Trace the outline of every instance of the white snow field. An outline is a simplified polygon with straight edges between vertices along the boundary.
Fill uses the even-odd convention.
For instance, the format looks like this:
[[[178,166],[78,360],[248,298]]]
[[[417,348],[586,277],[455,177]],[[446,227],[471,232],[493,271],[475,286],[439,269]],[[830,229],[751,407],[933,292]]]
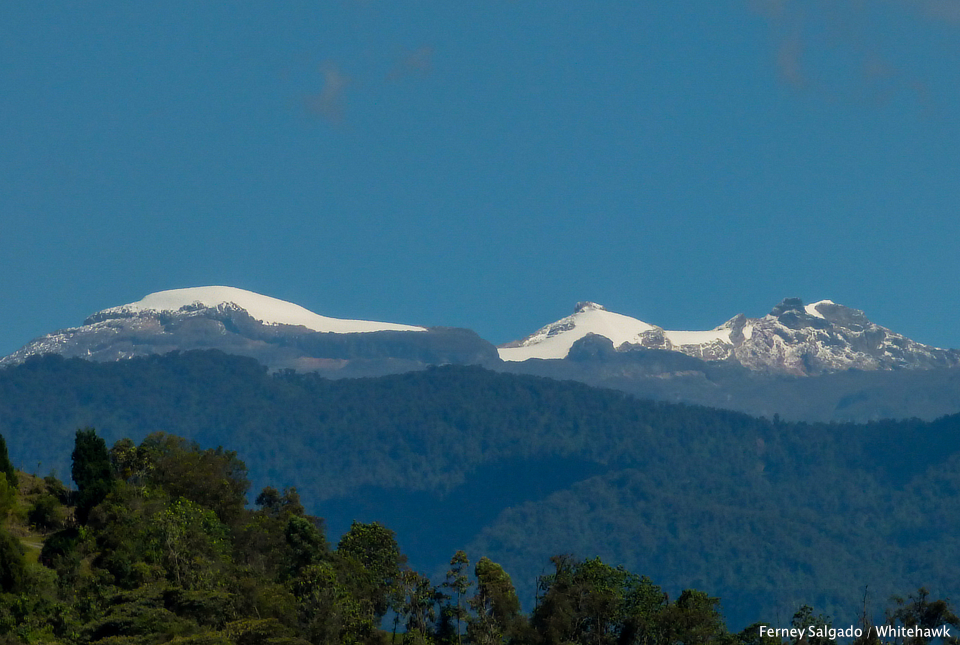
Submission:
[[[553,359],[564,358],[576,341],[591,333],[609,338],[616,348],[627,342],[639,342],[642,332],[658,329],[652,325],[631,317],[607,311],[594,303],[582,303],[575,314],[546,326],[518,344],[521,346],[498,348],[500,358],[505,361],[523,361],[530,358]]]
[[[194,308],[201,307],[214,308],[224,305],[234,305],[244,310],[253,318],[265,324],[302,326],[317,332],[355,333],[379,331],[427,331],[424,327],[372,321],[340,319],[322,316],[293,303],[237,288],[224,286],[209,286],[161,291],[147,295],[140,301],[105,310],[101,313],[177,312],[183,308]]]

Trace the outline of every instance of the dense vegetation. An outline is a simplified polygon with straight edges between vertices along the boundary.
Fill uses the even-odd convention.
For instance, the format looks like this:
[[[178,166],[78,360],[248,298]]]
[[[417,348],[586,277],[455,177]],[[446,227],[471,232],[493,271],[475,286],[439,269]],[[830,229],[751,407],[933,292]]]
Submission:
[[[439,584],[408,566],[393,531],[379,523],[354,523],[335,546],[328,542],[322,520],[307,514],[296,489],[265,487],[256,497],[255,509],[247,508],[247,468],[232,450],[206,449],[164,432],[151,434],[138,445],[126,438],[110,447],[90,428],[75,433],[71,470],[77,489],[69,491],[60,480],[13,473],[19,485],[10,484],[11,463],[0,449],[0,644],[45,643],[120,645],[293,645],[350,643],[592,645],[773,645],[780,640],[761,636],[758,623],[734,634],[725,627],[719,599],[689,588],[672,599],[651,580],[599,560],[560,555],[551,558],[551,571],[537,578],[538,600],[531,614],[524,615],[510,575],[497,563],[482,555],[473,568],[465,551],[455,552]],[[960,625],[948,602],[921,589],[908,599],[893,599],[885,620],[888,624],[931,628]],[[830,621],[804,605],[793,614],[793,627],[828,626]],[[867,630],[858,645],[879,645],[880,639]],[[814,645],[829,645],[833,637],[804,639]],[[908,640],[911,645],[926,645],[929,637]]]
[[[846,622],[855,619],[865,586],[873,614],[891,594],[928,585],[938,596],[954,596],[960,576],[960,537],[953,531],[960,518],[960,417],[861,424],[798,424],[710,409],[640,401],[622,393],[544,379],[452,366],[382,378],[330,381],[309,374],[269,373],[254,361],[207,351],[103,364],[45,356],[0,372],[0,432],[7,437],[12,462],[38,472],[71,472],[76,428],[95,424],[108,446],[127,436],[137,443],[155,432],[172,432],[204,445],[232,445],[247,462],[255,486],[299,487],[308,513],[325,516],[331,536],[348,532],[353,520],[386,522],[405,545],[412,562],[435,579],[442,577],[451,554],[460,549],[486,555],[513,574],[522,606],[533,607],[537,576],[553,554],[570,552],[615,562],[654,577],[673,598],[689,585],[724,599],[727,621],[738,628],[765,617],[785,623],[791,609],[807,602]],[[81,501],[77,514],[81,517],[96,505]]]

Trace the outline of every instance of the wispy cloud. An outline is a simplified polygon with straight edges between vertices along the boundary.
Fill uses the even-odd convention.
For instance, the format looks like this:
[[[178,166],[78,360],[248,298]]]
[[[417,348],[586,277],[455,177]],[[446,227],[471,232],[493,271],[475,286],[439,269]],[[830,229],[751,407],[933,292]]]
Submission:
[[[424,76],[430,73],[432,69],[432,61],[434,52],[432,47],[426,46],[422,46],[413,50],[404,52],[387,76],[387,80],[397,80],[409,76]]]
[[[863,0],[746,0],[752,9],[769,20],[774,39],[777,69],[782,80],[793,88],[828,98],[882,105],[899,95],[909,94],[927,111],[930,107],[930,90],[924,72],[906,61],[876,28],[878,12],[888,10],[893,3],[920,17],[943,23],[960,25],[960,0],[890,0],[886,3],[867,2]]]
[[[340,122],[343,118],[346,88],[350,85],[351,79],[340,71],[339,67],[330,60],[321,64],[320,69],[323,79],[323,85],[319,93],[308,95],[304,99],[305,107],[309,112],[332,122]]]
[[[402,51],[394,60],[393,66],[385,73],[369,69],[362,75],[359,83],[354,76],[345,74],[340,65],[332,60],[326,60],[318,65],[322,83],[319,92],[306,94],[302,98],[302,105],[308,113],[321,118],[333,124],[343,123],[346,114],[348,93],[352,96],[357,88],[375,91],[386,82],[400,81],[409,77],[423,77],[432,72],[434,51],[432,47],[424,45],[414,49]],[[314,72],[310,77],[316,79]]]

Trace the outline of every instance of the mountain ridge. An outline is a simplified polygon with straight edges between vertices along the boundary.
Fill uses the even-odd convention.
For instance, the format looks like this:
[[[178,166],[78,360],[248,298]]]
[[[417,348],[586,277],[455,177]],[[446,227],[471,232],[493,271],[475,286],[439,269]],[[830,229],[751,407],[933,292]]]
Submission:
[[[169,290],[149,294],[139,301],[102,310],[84,320],[84,326],[108,320],[134,317],[140,314],[157,314],[196,311],[205,309],[234,306],[245,311],[254,319],[265,324],[299,326],[318,332],[357,333],[380,331],[425,331],[426,327],[372,321],[340,319],[322,316],[293,303],[234,287],[210,286]]]
[[[499,346],[498,352],[502,360],[515,362],[533,359],[567,359],[577,342],[591,335],[609,339],[618,353],[646,349],[675,351],[710,362],[733,361],[753,371],[809,376],[851,369],[867,370],[886,369],[922,369],[960,366],[960,351],[937,348],[919,343],[869,321],[862,311],[824,300],[807,305],[799,298],[786,298],[763,317],[751,319],[740,313],[712,330],[698,331],[668,330],[637,319],[607,311],[603,306],[590,302],[577,304],[572,315],[547,325],[523,339]]]
[[[578,302],[573,314],[543,327],[523,339],[495,347],[471,330],[332,318],[317,314],[293,303],[233,287],[213,286],[155,292],[136,302],[104,309],[86,318],[83,325],[46,334],[0,360],[0,365],[17,364],[34,354],[53,353],[99,361],[117,360],[177,350],[215,349],[256,358],[272,369],[293,369],[342,376],[394,373],[442,363],[504,365],[534,360],[583,360],[583,351],[577,349],[591,336],[610,341],[612,353],[593,343],[594,359],[651,350],[675,352],[712,364],[737,364],[752,372],[807,377],[854,369],[864,371],[960,367],[960,351],[924,345],[870,321],[863,312],[825,299],[807,305],[799,298],[786,298],[763,317],[749,318],[740,313],[710,330],[671,330],[609,310],[592,301]]]
[[[296,304],[231,287],[202,287],[156,292],[134,303],[104,309],[86,318],[83,325],[46,334],[0,360],[0,366],[20,364],[32,355],[51,353],[97,361],[112,361],[193,349],[217,349],[231,354],[252,357],[272,369],[320,370],[343,376],[360,376],[408,371],[432,364],[484,364],[497,360],[495,348],[470,330],[331,318],[314,313]]]

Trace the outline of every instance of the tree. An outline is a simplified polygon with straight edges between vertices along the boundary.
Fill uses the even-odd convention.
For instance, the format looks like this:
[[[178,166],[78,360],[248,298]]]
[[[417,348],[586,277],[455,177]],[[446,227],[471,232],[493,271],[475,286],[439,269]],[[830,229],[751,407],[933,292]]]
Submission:
[[[825,627],[829,629],[832,625],[832,621],[829,616],[821,614],[815,616],[813,613],[813,608],[807,605],[802,605],[794,615],[791,621],[792,627],[802,630],[806,630],[810,627]],[[815,636],[807,637],[805,636],[794,640],[795,644],[799,644],[802,641],[804,645],[834,645],[835,641],[830,639],[825,636]]]
[[[960,628],[960,621],[948,601],[942,599],[938,600],[930,600],[929,590],[922,587],[907,599],[896,597],[891,598],[896,608],[887,610],[887,621],[890,626],[894,625],[898,622],[908,628],[914,627],[923,630],[933,630],[947,624]],[[907,637],[903,641],[904,645],[926,645],[931,639],[921,632],[916,635]],[[944,641],[958,642],[955,637]]]
[[[113,487],[113,478],[110,457],[103,439],[97,436],[94,429],[89,427],[76,432],[75,447],[72,456],[72,477],[78,489],[75,515],[81,524],[86,524],[91,509],[104,500]]]
[[[239,563],[245,564],[266,577],[289,578],[295,576],[300,569],[310,563],[318,562],[321,557],[329,557],[330,549],[323,534],[322,520],[306,515],[295,488],[285,489],[282,495],[274,487],[265,487],[255,500],[259,510],[246,514],[242,529],[234,531],[235,553]],[[316,556],[303,553],[307,542],[315,544],[311,551]],[[300,523],[309,525],[303,527]]]
[[[486,557],[482,557],[474,568],[477,581],[477,592],[469,602],[476,615],[468,622],[467,633],[470,641],[478,645],[491,645],[512,640],[522,629],[522,618],[520,614],[520,604],[510,577],[499,564],[495,563]]]
[[[18,479],[17,474],[9,458],[8,453],[7,446],[3,435],[0,435],[0,474],[6,475],[7,482],[15,488],[18,486]]]
[[[249,488],[246,465],[237,456],[236,452],[221,448],[201,450],[199,445],[179,437],[159,432],[148,435],[137,449],[137,460],[146,460],[143,470],[153,484],[159,486],[173,498],[182,497],[214,511],[219,519],[228,526],[233,526],[243,515],[246,503],[246,493]]]
[[[645,637],[657,632],[652,625],[640,622],[650,600],[642,593],[650,591],[639,577],[620,567],[615,568],[604,563],[598,558],[580,561],[562,554],[551,559],[555,567],[555,573],[541,577],[538,582],[539,590],[543,593],[534,615],[534,623],[547,643],[570,642],[601,645],[615,643],[622,632],[630,611],[634,612],[636,622],[628,633],[642,633]]]
[[[758,623],[752,624],[745,628],[735,636],[735,642],[741,645],[781,645],[781,639],[773,636],[765,635],[760,634],[761,627],[768,627],[765,623]]]
[[[296,488],[294,487],[285,488],[282,494],[273,487],[268,486],[264,488],[255,500],[256,504],[266,516],[273,518],[285,518],[292,515],[301,517],[305,517],[305,511]]]
[[[0,526],[0,592],[7,593],[16,593],[22,590],[27,578],[27,570],[23,555],[23,550],[18,540],[8,533],[4,527]]]
[[[533,617],[533,624],[542,642],[549,645],[567,643],[590,645],[636,644],[641,645],[703,645],[734,640],[726,631],[719,609],[719,600],[697,590],[684,590],[674,603],[668,602],[667,595],[647,578],[636,575],[620,567],[613,567],[596,558],[580,561],[566,555],[551,558],[556,572],[539,578],[538,584],[540,595]]]
[[[0,472],[0,525],[2,525],[8,514],[16,505],[17,493],[16,487],[10,484],[5,473]]]
[[[390,606],[390,598],[396,593],[401,569],[407,559],[401,554],[394,532],[376,522],[367,524],[354,521],[350,529],[341,539],[337,547],[337,554],[346,559],[358,564],[360,575],[355,581],[358,593],[369,600],[378,619],[382,618]]]
[[[669,605],[667,594],[646,576],[637,577],[632,575],[625,582],[625,589],[623,599],[623,622],[619,642],[646,645],[663,642],[664,627],[663,622],[664,611]]]
[[[665,631],[668,635],[664,642],[671,643],[682,643],[686,645],[705,645],[713,643],[721,643],[729,638],[719,607],[720,602],[718,598],[712,597],[701,591],[688,589],[683,591],[674,603],[667,608],[661,615],[662,620],[666,627]]]
[[[852,645],[881,645],[880,637],[873,625],[868,608],[868,587],[865,585],[862,600],[860,614],[858,622],[861,630],[861,636],[857,637],[852,643]]]
[[[44,531],[58,530],[63,527],[64,513],[62,506],[56,497],[48,493],[44,493],[37,498],[28,511],[28,520],[30,524]]]
[[[298,602],[298,622],[305,636],[315,645],[328,644],[348,644],[369,642],[376,633],[374,621],[363,605],[340,580],[330,563],[322,562],[305,567],[293,582],[293,592]]]
[[[438,631],[438,635],[442,641],[462,645],[462,627],[468,618],[468,614],[464,599],[469,587],[473,584],[469,579],[466,569],[469,565],[469,559],[464,551],[458,550],[450,561],[450,568],[446,574],[446,580],[442,583],[442,587],[449,590],[450,595],[444,597],[448,600],[441,612],[441,626]]]
[[[443,595],[433,586],[428,578],[410,570],[403,570],[400,575],[400,587],[397,606],[398,616],[404,616],[406,632],[403,641],[407,645],[425,645],[431,641],[433,625],[437,619],[436,608]]]
[[[124,438],[117,441],[110,450],[110,457],[115,477],[122,481],[129,483],[135,491],[142,494],[146,492],[147,479],[154,465],[148,458],[147,450],[142,450],[135,445],[133,441],[128,438]]]
[[[285,532],[288,554],[287,576],[294,577],[302,570],[311,565],[320,564],[329,554],[329,546],[324,535],[315,524],[303,517],[291,516],[287,522]]]
[[[228,545],[226,528],[222,525],[213,512],[185,499],[179,498],[154,517],[149,530],[154,551],[171,581],[186,589],[210,589],[219,585],[219,572],[227,562]]]

